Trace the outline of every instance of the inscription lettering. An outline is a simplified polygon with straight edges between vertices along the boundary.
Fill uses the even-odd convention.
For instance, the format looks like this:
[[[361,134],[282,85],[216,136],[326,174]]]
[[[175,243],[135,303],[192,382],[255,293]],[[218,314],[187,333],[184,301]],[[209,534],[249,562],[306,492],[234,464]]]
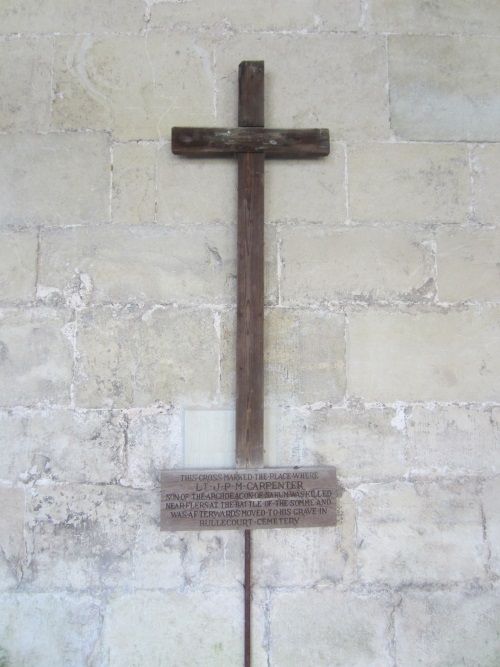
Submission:
[[[194,471],[190,474],[173,470],[162,473],[162,487],[161,530],[251,529],[275,527],[303,527],[336,525],[336,471],[332,466],[312,469],[265,469],[226,471]]]

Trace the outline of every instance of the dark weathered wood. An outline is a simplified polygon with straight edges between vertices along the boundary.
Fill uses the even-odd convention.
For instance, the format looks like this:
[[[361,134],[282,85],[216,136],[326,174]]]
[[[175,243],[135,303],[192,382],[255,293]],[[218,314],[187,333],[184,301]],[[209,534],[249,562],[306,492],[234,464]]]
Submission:
[[[173,127],[172,132],[172,150],[174,154],[188,156],[211,157],[228,157],[243,153],[265,153],[266,157],[297,158],[323,157],[328,155],[330,150],[329,141],[329,131],[325,129],[299,129],[293,130],[241,127],[243,128],[213,128]]]
[[[244,586],[244,617],[245,621],[244,642],[244,667],[251,667],[251,530],[245,530],[245,551]]]
[[[264,238],[264,155],[241,153],[238,158],[238,217],[237,344],[236,463],[245,467],[263,465],[263,315],[264,273],[263,260]],[[239,66],[238,126],[259,128],[264,126],[264,61],[243,61]],[[244,628],[244,667],[251,667],[251,530],[245,530]]]
[[[177,531],[192,530],[247,530],[271,528],[299,528],[315,526],[331,526],[336,524],[336,498],[337,492],[336,471],[334,467],[323,466],[298,468],[251,468],[204,470],[171,470],[162,472],[161,487],[161,530]]]
[[[239,155],[238,168],[238,223],[237,242],[238,264],[237,298],[236,372],[237,382],[236,429],[236,459],[238,467],[260,467],[263,462],[263,435],[264,313],[264,155],[244,153]]]
[[[237,243],[238,263],[237,296],[236,372],[237,384],[236,413],[236,464],[241,467],[260,467],[263,463],[263,382],[264,368],[263,364],[264,310],[264,154],[244,152],[238,155],[238,222]],[[264,62],[241,62],[239,70],[239,125],[245,124],[251,126],[254,133],[264,122]]]
[[[239,77],[238,81],[239,85],[238,127],[264,127],[264,61],[242,61],[239,66]]]

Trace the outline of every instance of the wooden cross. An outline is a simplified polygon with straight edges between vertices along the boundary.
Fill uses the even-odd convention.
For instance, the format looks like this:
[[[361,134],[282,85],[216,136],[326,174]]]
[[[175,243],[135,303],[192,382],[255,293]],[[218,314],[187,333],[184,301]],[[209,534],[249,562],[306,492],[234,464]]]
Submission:
[[[335,525],[335,510],[336,477],[334,468],[312,469],[260,469],[263,464],[264,324],[264,157],[300,158],[325,156],[329,154],[329,132],[325,129],[264,129],[264,62],[247,60],[239,65],[239,81],[238,128],[172,128],[172,151],[178,155],[201,157],[210,156],[218,157],[238,156],[237,307],[236,361],[237,379],[236,422],[236,459],[238,471],[169,471],[162,474],[162,530],[197,530],[215,528],[245,528],[245,667],[250,667],[251,653],[250,649],[251,555],[250,528],[268,528],[280,526]],[[213,511],[202,508],[209,506],[218,508]]]
[[[261,467],[263,462],[263,398],[264,256],[264,157],[299,158],[325,156],[329,154],[329,131],[325,129],[306,129],[298,130],[264,129],[264,61],[245,61],[239,65],[239,89],[238,128],[172,128],[172,149],[174,154],[190,156],[238,156],[238,221],[237,244],[238,252],[237,283],[236,383],[237,387],[236,418],[236,461],[238,467]]]

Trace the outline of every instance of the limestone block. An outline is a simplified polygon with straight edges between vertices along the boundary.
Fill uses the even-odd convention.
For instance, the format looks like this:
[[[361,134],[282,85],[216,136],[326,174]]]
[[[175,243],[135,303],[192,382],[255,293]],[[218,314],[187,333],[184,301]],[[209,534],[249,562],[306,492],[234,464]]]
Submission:
[[[283,227],[281,231],[282,243],[280,253],[282,265],[281,276],[281,296],[284,304],[306,306],[357,299],[372,300],[419,300],[432,295],[434,289],[433,274],[433,261],[429,238],[417,232],[401,228],[387,229],[380,227],[369,228],[357,227],[334,229],[318,225],[304,226]]]
[[[211,222],[233,223],[237,216],[237,161],[233,159],[192,159],[172,155],[170,144],[160,148],[158,154],[158,221],[163,224],[195,224]],[[232,126],[237,123],[234,119]]]
[[[37,234],[31,231],[23,232],[11,230],[2,230],[0,234],[0,298],[3,303],[11,303],[19,301],[34,301],[38,248],[38,241]]]
[[[500,227],[496,229],[463,229],[439,232],[437,236],[437,255],[438,289],[439,300],[447,302],[478,301],[500,301]]]
[[[355,31],[358,29],[361,16],[361,6],[348,0],[343,0],[333,3],[328,0],[316,0],[314,7],[315,9],[315,22],[320,30],[335,31]]]
[[[35,665],[39,667],[66,667],[70,664],[74,667],[86,667],[94,644],[98,639],[101,622],[99,605],[91,595],[76,595],[68,593],[40,593],[30,592],[4,594],[0,599],[0,660],[5,666],[28,667]]]
[[[374,665],[388,667],[394,663],[389,651],[390,611],[387,597],[383,595],[377,598],[327,587],[281,591],[272,597],[270,612],[270,620],[272,632],[271,657],[269,664],[293,666],[337,667]]]
[[[107,139],[104,135],[85,133],[81,134],[59,134],[37,135],[28,134],[0,135],[0,181],[2,185],[0,192],[0,221],[5,224],[30,225],[50,224],[57,225],[107,220],[109,216],[110,157]]]
[[[78,307],[84,304],[115,303],[135,303],[226,304],[234,302],[236,297],[236,228],[225,226],[166,227],[155,225],[112,226],[105,225],[97,227],[82,227],[50,230],[42,235],[39,280],[39,291],[51,300],[62,294],[69,305]],[[275,229],[269,228],[266,232],[266,296],[269,303],[277,300]]]
[[[89,310],[81,315],[77,336],[77,347],[79,355],[75,390],[77,405],[84,407],[145,407],[157,401],[165,403],[181,400],[211,402],[215,397],[218,385],[219,365],[219,344],[213,314],[207,310],[192,311],[173,308],[154,307],[148,311],[133,307],[120,308],[98,308]]]
[[[129,581],[137,576],[138,582],[144,582],[152,566],[156,568],[156,588],[178,588],[183,582],[182,549],[178,539],[159,532],[158,492],[140,490],[108,485],[53,485],[44,484],[32,488],[28,502],[29,530],[29,551],[32,563],[34,583],[39,590],[68,588],[78,590],[99,587],[127,587]]]
[[[107,608],[101,640],[88,667],[111,667],[115,665],[130,667],[137,665],[175,665],[179,667],[205,667],[209,665],[237,665],[243,663],[243,617],[241,612],[243,603],[242,590],[236,589],[230,591],[213,589],[208,591],[190,590],[183,592],[160,593],[153,591],[138,591],[114,597]],[[182,622],[181,619],[190,619],[196,622]]]
[[[402,482],[386,484],[377,484],[358,487],[353,498],[357,509],[357,560],[360,580],[364,583],[385,583],[393,586],[453,583],[480,578],[484,575],[482,559],[483,544],[482,521],[479,499],[472,484],[432,483],[413,484]]]
[[[294,35],[260,34],[239,34],[226,39],[217,46],[217,125],[233,127],[237,118],[237,67],[243,52],[248,60],[264,60],[266,65],[266,99],[265,118],[266,126],[286,128],[299,127],[322,127],[329,128],[335,140],[356,139],[387,139],[389,135],[388,110],[385,88],[386,82],[385,52],[383,39],[376,36],[360,36],[349,34],[320,34]]]
[[[130,515],[130,519],[124,527],[125,541],[134,544],[124,558],[131,561],[132,573],[135,586],[139,588],[165,591],[183,587],[197,587],[227,589],[234,588],[241,579],[243,568],[243,533],[236,531],[223,531],[223,535],[212,530],[201,533],[191,532],[159,532],[159,503],[160,491],[158,486],[147,497],[147,501],[142,507],[139,501]],[[111,509],[112,498],[108,503]]]
[[[55,409],[47,410],[36,410],[18,409],[10,412],[0,411],[0,478],[14,482],[20,480],[24,482],[41,479],[75,483],[110,483],[125,475],[124,460],[125,421],[119,414],[111,412],[81,411]]]
[[[113,168],[112,193],[112,222],[130,224],[154,221],[156,216],[156,177],[156,148],[154,144],[129,143],[125,144],[116,144],[112,146]]]
[[[498,478],[485,482],[482,497],[482,501],[485,518],[485,530],[488,547],[490,554],[489,565],[492,571],[496,576],[500,576],[500,519],[498,509],[500,505],[500,480]]]
[[[484,409],[480,407],[464,406],[441,406],[437,405],[432,407],[414,406],[409,413],[407,421],[408,433],[408,461],[413,474],[451,476],[486,476],[499,473],[500,433],[500,411],[496,408]]]
[[[335,143],[331,143],[331,153],[327,158],[315,160],[267,160],[266,165],[265,215],[267,220],[275,221],[344,222],[346,217],[345,174],[345,156],[343,148]]]
[[[488,590],[465,590],[425,592],[426,591],[409,591],[404,594],[402,604],[396,609],[395,622],[397,663],[408,667],[412,667],[424,664],[429,667],[441,667],[445,665],[472,665],[487,667],[497,664],[500,658],[500,648],[498,640],[498,620],[500,613],[500,595],[498,589]]]
[[[500,73],[497,66],[500,56],[500,44],[496,37],[480,36],[415,36],[389,36],[389,73],[392,128],[399,137],[412,140],[473,141],[498,141],[500,137],[500,127],[498,121],[500,110]],[[498,5],[494,9],[498,17]],[[477,6],[472,10],[477,14]]]
[[[0,61],[2,65],[0,72],[0,86],[2,93],[0,100],[0,131],[47,131],[50,117],[51,88],[52,44],[50,38],[25,38],[13,37],[0,41]],[[1,14],[5,11],[3,3],[0,9],[0,24],[2,24]]]
[[[252,536],[253,562],[253,575],[258,585],[270,587],[310,587],[333,582],[350,582],[354,578],[355,546],[355,522],[353,503],[348,493],[338,500],[339,524],[335,527],[286,530],[277,529],[271,530],[253,531]]]
[[[500,145],[490,144],[475,147],[472,155],[473,177],[473,189],[475,206],[477,218],[481,223],[492,224],[499,224],[500,220],[500,189],[498,186],[498,176],[500,169]]]
[[[488,34],[497,35],[500,31],[500,7],[495,0],[479,0],[474,3],[465,3],[461,0],[435,0],[431,3],[425,0],[373,0],[368,8],[367,24],[369,29],[379,32],[400,33],[415,33],[419,34],[432,33]]]
[[[314,25],[314,0],[278,0],[273,7],[273,11],[269,11],[265,0],[255,0],[251,5],[242,0],[234,0],[229,4],[223,0],[213,0],[209,5],[201,0],[196,0],[189,2],[177,2],[157,0],[153,0],[151,11],[151,17],[150,26],[154,28],[175,27],[184,27],[210,29],[227,27],[236,30],[289,30],[312,29]]]
[[[472,402],[497,401],[499,397],[500,361],[499,308],[471,309],[460,311],[425,312],[378,310],[362,311],[353,309],[349,314],[347,332],[347,373],[348,393],[370,400],[386,402],[403,401],[467,401]]]
[[[213,125],[213,99],[212,47],[208,38],[188,33],[171,33],[167,40],[163,33],[150,32],[142,35],[123,35],[57,37],[55,44],[54,81],[55,98],[53,104],[52,122],[54,128],[70,130],[89,129],[110,131],[115,138],[123,140],[169,139],[171,125]]]
[[[321,401],[339,401],[344,396],[345,386],[344,345],[344,318],[340,315],[315,311],[297,311],[280,308],[267,312],[265,319],[264,347],[265,363],[265,378],[264,383],[267,401],[271,404],[284,403],[290,405],[299,405]],[[222,320],[221,366],[222,392],[228,398],[234,396],[235,388],[235,317],[233,313],[224,316]]]
[[[72,378],[72,355],[71,344],[67,337],[71,335],[68,312],[37,308],[18,312],[6,310],[0,313],[0,404],[5,407],[18,405],[31,406],[41,403],[68,403],[70,398],[70,385]]]
[[[4,589],[17,584],[22,575],[25,552],[24,532],[25,524],[25,501],[24,490],[20,488],[0,487],[0,505],[2,509],[0,513],[0,589]]]
[[[257,0],[250,4],[242,0],[234,0],[230,3],[219,0],[213,0],[209,5],[201,0],[180,3],[169,0],[156,0],[152,3],[150,27],[157,28],[187,27],[198,29],[230,28],[236,31],[248,31],[313,30],[318,24],[321,28],[331,30],[352,30],[356,28],[360,9],[348,0],[341,0],[333,4],[322,0],[276,0],[271,12],[265,0]]]
[[[396,478],[401,476],[407,471],[407,464],[405,460],[405,417],[402,409],[397,410],[390,408],[336,408],[332,409],[324,408],[305,412],[301,410],[285,410],[280,418],[278,447],[279,457],[284,465],[333,465],[337,467],[337,475],[344,482],[359,483],[360,480],[377,480],[388,477]]]
[[[472,198],[467,148],[461,145],[431,144],[362,144],[349,149],[348,154],[350,217],[357,221],[407,222],[422,223],[426,222],[465,223]]]
[[[64,0],[46,0],[41,3],[34,3],[29,0],[3,0],[0,7],[0,24],[3,33],[75,33],[126,32],[139,31],[143,26],[144,5],[140,0],[108,0],[104,4],[99,0],[91,0],[85,3],[69,3]]]
[[[161,470],[182,466],[182,421],[180,415],[160,405],[156,405],[147,409],[129,411],[129,423],[127,431],[127,451],[128,483],[136,488],[159,488],[159,481]]]

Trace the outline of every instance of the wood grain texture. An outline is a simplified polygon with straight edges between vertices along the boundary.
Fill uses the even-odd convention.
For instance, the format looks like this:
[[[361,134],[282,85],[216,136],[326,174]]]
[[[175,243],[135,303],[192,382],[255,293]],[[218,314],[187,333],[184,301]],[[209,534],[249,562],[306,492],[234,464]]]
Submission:
[[[238,127],[264,127],[264,61],[242,61],[239,66],[239,76],[238,80],[239,86]]]
[[[236,465],[243,467],[260,467],[263,463],[264,414],[263,410],[264,394],[264,231],[264,154],[244,152],[238,155],[238,211],[237,256],[238,267],[237,286],[236,378],[237,391],[236,406]],[[254,131],[264,125],[264,63],[260,61],[251,62],[245,61],[239,65],[239,86],[238,125],[250,125]]]
[[[231,157],[243,152],[252,153],[262,153],[271,158],[310,158],[327,156],[330,152],[329,131],[325,129],[273,129],[248,127],[236,128],[215,128],[173,127],[172,132],[172,150],[174,154],[197,157]]]
[[[259,467],[263,461],[263,438],[264,314],[264,155],[244,153],[239,155],[238,166],[238,224],[237,241],[238,265],[237,300],[236,373],[237,383],[236,424],[236,462],[239,467]]]

